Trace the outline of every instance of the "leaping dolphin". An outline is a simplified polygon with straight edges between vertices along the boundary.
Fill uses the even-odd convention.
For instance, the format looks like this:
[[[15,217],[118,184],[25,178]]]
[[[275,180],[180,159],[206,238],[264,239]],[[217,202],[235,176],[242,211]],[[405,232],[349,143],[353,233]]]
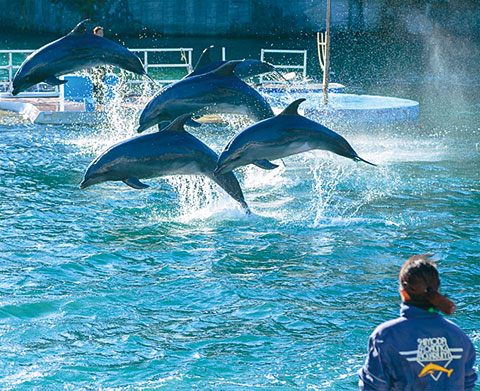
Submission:
[[[234,73],[238,78],[244,79],[263,74],[271,72],[275,72],[279,73],[271,63],[253,59],[244,59],[234,68]],[[205,49],[204,49],[193,71],[185,77],[199,76],[198,75],[210,72],[225,64],[227,61],[222,60],[214,61],[211,60],[209,55],[210,51],[214,46],[212,45]]]
[[[226,63],[213,71],[195,76],[185,78],[166,87],[158,92],[148,103],[142,112],[139,121],[140,125],[137,131],[142,132],[148,128],[162,122],[171,121],[182,114],[189,113],[200,115],[211,113],[247,114],[256,121],[265,119],[274,116],[272,109],[265,99],[257,91],[241,80],[233,73],[234,69],[242,60],[234,60]]]
[[[67,82],[58,79],[58,77],[78,70],[108,64],[148,77],[139,58],[129,50],[105,38],[93,34],[85,33],[88,18],[78,24],[69,34],[40,48],[25,59],[14,77],[12,94],[15,95],[40,82],[44,81],[52,85],[59,85]]]
[[[347,141],[341,136],[322,125],[304,117],[298,114],[298,107],[305,99],[301,98],[293,102],[276,117],[261,121],[246,128],[232,138],[218,159],[214,175],[222,175],[238,167],[250,164],[254,164],[264,169],[273,169],[279,166],[269,161],[316,149],[326,150],[357,161],[362,161],[369,164],[373,164],[359,157]]]
[[[185,122],[190,119],[191,114],[184,114],[176,119],[162,131],[136,137],[119,143],[111,147],[94,160],[89,166],[80,185],[80,190],[89,186],[107,181],[122,181],[129,186],[136,189],[143,189],[149,187],[138,179],[172,175],[204,175],[214,181],[245,209],[247,214],[251,213],[245,200],[239,184],[234,174],[230,173],[214,176],[213,172],[218,158],[217,154],[207,146],[184,129]]]

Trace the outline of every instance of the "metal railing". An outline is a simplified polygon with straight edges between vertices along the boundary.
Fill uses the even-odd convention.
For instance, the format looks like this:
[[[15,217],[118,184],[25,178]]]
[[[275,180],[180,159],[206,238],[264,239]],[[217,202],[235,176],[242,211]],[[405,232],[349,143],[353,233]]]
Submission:
[[[0,50],[0,72],[5,69],[8,73],[8,77],[6,79],[0,76],[0,93],[10,93],[13,88],[13,79],[16,71],[21,65],[15,65],[13,59],[14,55],[22,55],[22,61],[29,55],[35,51],[33,50]],[[39,97],[52,97],[59,96],[59,91],[58,87],[51,86],[45,83],[39,83],[32,87],[29,92]],[[6,54],[7,58],[7,63],[3,62]]]
[[[162,68],[169,69],[178,69],[185,68],[185,75],[193,71],[192,58],[193,48],[170,48],[150,49],[146,48],[144,49],[129,49],[131,52],[136,53],[139,58],[143,59],[144,70],[148,73],[152,69],[158,69]],[[149,54],[168,53],[175,53],[175,52],[179,53],[183,62],[179,63],[153,63],[149,61]],[[180,80],[177,78],[167,78],[165,79],[155,79],[158,83],[167,84]],[[141,80],[131,80],[132,83],[141,83]],[[141,56],[142,52],[144,56]]]
[[[193,48],[174,48],[144,49],[128,49],[136,54],[143,60],[144,68],[148,74],[150,70],[157,69],[185,69],[185,74],[189,73],[193,70],[192,61]],[[16,71],[27,56],[34,52],[34,50],[0,50],[0,72],[5,69],[8,74],[6,78],[0,74],[0,93],[10,93],[13,88],[13,79]],[[57,86],[51,86],[45,83],[40,83],[28,89],[28,92],[22,92],[20,96],[48,97],[60,97],[60,88]],[[182,62],[176,63],[161,63],[152,61],[152,57],[165,53],[174,53],[179,52]],[[178,80],[178,78],[167,77],[158,79],[154,77],[155,81],[161,84],[166,84],[174,82]],[[128,84],[135,84],[144,82],[138,78],[132,78],[127,81]],[[14,61],[14,55],[23,55],[22,61]]]
[[[301,64],[296,65],[286,64],[277,64],[270,61],[274,67],[279,70],[283,69],[288,70],[300,70],[302,75],[302,82],[306,82],[307,78],[307,50],[296,50],[274,49],[261,49],[261,61],[267,61],[266,54],[275,55],[275,54],[288,55],[301,55]],[[284,82],[282,81],[269,81],[267,82],[272,83],[275,83],[279,84]],[[260,84],[265,82],[263,75],[260,78]]]
[[[136,54],[143,62],[144,67],[147,73],[159,84],[168,84],[177,81],[193,70],[192,60],[193,48],[136,48],[129,50]],[[261,49],[261,61],[266,61],[282,55],[284,63],[275,63],[275,61],[269,61],[279,70],[295,71],[301,75],[301,82],[306,82],[307,78],[307,50],[263,49]],[[29,55],[35,50],[0,50],[0,93],[10,93],[12,90],[13,79],[16,71],[27,55]],[[57,86],[51,86],[45,83],[40,83],[30,88],[27,92],[20,93],[20,96],[49,97],[61,97],[61,89]],[[126,82],[132,87],[146,81],[137,75],[131,75]],[[171,57],[171,53],[180,55],[180,62],[166,62],[164,58],[166,55]],[[269,80],[260,75],[260,83],[283,83],[283,81],[275,80]],[[225,60],[226,54],[224,46],[222,49],[222,59]],[[1,74],[2,70],[9,74],[5,77]],[[175,71],[183,69],[185,73],[181,74]],[[167,70],[163,73],[164,78],[159,76],[162,70]],[[290,57],[287,65],[285,56]],[[14,59],[14,56],[23,56],[19,59]]]

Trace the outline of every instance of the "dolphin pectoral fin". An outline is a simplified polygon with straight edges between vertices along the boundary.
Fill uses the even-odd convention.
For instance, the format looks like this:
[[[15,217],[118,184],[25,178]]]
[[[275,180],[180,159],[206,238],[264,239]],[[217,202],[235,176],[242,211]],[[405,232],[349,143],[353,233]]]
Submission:
[[[61,80],[55,77],[56,76],[52,76],[44,80],[47,84],[55,86],[61,85],[67,83],[67,80]]]
[[[175,119],[169,124],[165,127],[160,128],[161,123],[157,126],[159,126],[159,131],[166,131],[181,132],[185,132],[185,130],[184,125],[190,120],[191,120],[192,113],[189,113],[181,115]]]
[[[128,178],[123,180],[123,182],[129,186],[135,189],[144,189],[149,187],[149,186],[139,181],[139,179],[135,178]]]
[[[267,160],[259,160],[254,162],[253,163],[253,164],[263,169],[268,170],[272,170],[280,166],[275,164],[274,164]]]

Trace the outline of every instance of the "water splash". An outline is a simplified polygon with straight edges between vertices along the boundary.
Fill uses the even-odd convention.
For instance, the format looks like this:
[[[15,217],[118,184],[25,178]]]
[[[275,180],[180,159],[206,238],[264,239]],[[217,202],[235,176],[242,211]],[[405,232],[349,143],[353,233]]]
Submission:
[[[207,177],[201,176],[194,176],[182,175],[180,176],[167,176],[163,178],[168,187],[172,189],[173,195],[175,199],[175,207],[171,209],[162,208],[161,213],[154,213],[152,217],[153,221],[159,221],[172,220],[181,223],[190,223],[198,220],[202,221],[217,216],[224,218],[232,218],[236,219],[245,217],[246,215],[239,205],[226,193]]]
[[[343,166],[337,166],[336,168],[332,168],[330,162],[317,160],[312,168],[312,171],[314,179],[312,190],[312,208],[315,212],[315,216],[313,225],[316,227],[323,221],[324,221],[327,215],[331,216],[332,211],[336,215],[344,216],[345,210],[338,210],[342,207],[337,202],[333,202],[336,197],[338,183],[343,180],[347,174]],[[350,216],[353,216],[359,207],[358,205]],[[324,169],[328,167],[328,170]]]
[[[131,88],[127,83],[131,73],[121,69],[118,75],[118,82],[113,86],[107,86],[105,103],[100,108],[98,114],[101,118],[101,121],[89,134],[71,139],[68,143],[79,146],[79,154],[95,155],[99,154],[109,147],[123,140],[138,136],[136,130],[138,123],[139,109],[145,105],[153,93],[150,83],[144,80],[135,88],[134,96]]]

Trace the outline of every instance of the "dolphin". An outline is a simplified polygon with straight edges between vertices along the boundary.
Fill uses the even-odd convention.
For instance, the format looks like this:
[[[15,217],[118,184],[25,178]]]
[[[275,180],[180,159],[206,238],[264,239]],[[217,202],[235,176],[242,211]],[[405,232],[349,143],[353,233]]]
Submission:
[[[452,372],[453,372],[453,368],[448,370],[447,369],[439,365],[438,365],[431,362],[425,366],[422,370],[418,376],[420,378],[425,376],[429,374],[433,375],[436,371],[441,372],[447,373],[447,377],[450,377]]]
[[[27,57],[15,74],[12,94],[15,95],[42,81],[52,85],[59,85],[67,82],[56,77],[82,69],[107,64],[122,68],[128,71],[149,77],[146,73],[139,58],[129,50],[105,38],[92,34],[86,33],[87,18],[81,22],[67,35],[40,48]]]
[[[265,99],[254,89],[234,75],[233,70],[242,61],[232,60],[210,72],[182,79],[160,90],[147,104],[141,114],[137,131],[142,132],[148,128],[162,122],[171,121],[182,114],[189,113],[200,115],[211,113],[233,113],[246,114],[256,121],[265,119],[274,116],[272,109]]]
[[[234,68],[234,74],[241,79],[245,79],[259,75],[267,73],[277,71],[272,64],[258,60],[252,59],[244,59]],[[218,60],[220,61],[215,61],[201,68],[195,70],[186,76],[186,78],[210,72],[218,68],[229,61]]]
[[[143,189],[149,187],[138,179],[172,175],[205,175],[216,183],[244,208],[247,214],[251,213],[242,193],[239,183],[233,173],[228,173],[214,177],[213,172],[218,158],[217,154],[207,146],[184,129],[185,122],[190,119],[191,113],[178,117],[162,131],[135,137],[112,146],[90,163],[79,187],[83,189],[89,186],[107,181],[122,181],[129,186],[136,189]]]
[[[263,61],[252,59],[244,59],[234,68],[234,73],[238,78],[244,79],[263,74],[273,72],[278,72],[272,64]],[[189,73],[186,77],[198,76],[198,75],[211,72],[228,62],[223,60],[213,61],[211,60],[209,55],[210,51],[214,46],[212,44],[209,48],[204,49],[195,67],[193,72]]]
[[[219,157],[214,175],[222,175],[238,167],[250,164],[254,164],[264,169],[273,169],[279,166],[269,161],[315,149],[327,150],[356,161],[361,161],[374,165],[359,157],[347,141],[341,136],[322,125],[304,117],[298,114],[298,106],[306,99],[302,98],[293,102],[279,114],[275,117],[258,122],[248,127],[233,137]]]

